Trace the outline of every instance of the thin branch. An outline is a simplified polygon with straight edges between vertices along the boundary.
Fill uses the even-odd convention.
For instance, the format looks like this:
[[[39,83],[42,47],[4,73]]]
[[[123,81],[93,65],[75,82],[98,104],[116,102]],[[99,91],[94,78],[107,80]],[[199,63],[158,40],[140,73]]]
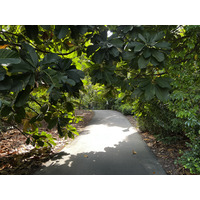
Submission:
[[[20,131],[20,133],[21,133],[27,138],[28,138],[27,135],[16,126],[5,120],[1,118],[0,119],[1,121],[8,124],[12,126],[16,129]]]
[[[43,106],[38,102],[36,101],[38,100],[34,99],[34,97],[30,95],[32,101],[33,101],[39,105],[41,107]]]
[[[21,34],[25,41],[26,41],[32,45],[34,46],[35,50],[36,50],[43,53],[53,53],[50,51],[46,51],[39,48],[25,38],[26,37]],[[68,55],[78,50],[80,47],[78,47],[76,48],[70,52],[66,53],[61,53],[55,52],[56,54],[64,56],[64,55]],[[10,34],[16,36],[20,36],[17,34],[12,33],[8,32],[5,32],[1,31],[0,33],[4,35],[6,38],[7,36],[6,37],[5,33]],[[20,46],[21,48],[21,45],[19,44],[14,43],[10,43],[10,45],[16,46]]]

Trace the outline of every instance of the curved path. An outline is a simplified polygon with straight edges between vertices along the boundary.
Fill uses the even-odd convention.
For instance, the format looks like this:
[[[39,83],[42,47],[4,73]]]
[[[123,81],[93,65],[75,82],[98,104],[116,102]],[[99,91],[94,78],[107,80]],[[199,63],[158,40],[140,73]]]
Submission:
[[[49,161],[39,170],[34,174],[39,175],[45,174],[50,175],[56,174],[59,175],[154,175],[164,175],[166,174],[151,151],[136,130],[122,114],[116,111],[104,110],[96,110],[93,118],[81,134],[65,147],[62,152],[58,153],[54,158]]]

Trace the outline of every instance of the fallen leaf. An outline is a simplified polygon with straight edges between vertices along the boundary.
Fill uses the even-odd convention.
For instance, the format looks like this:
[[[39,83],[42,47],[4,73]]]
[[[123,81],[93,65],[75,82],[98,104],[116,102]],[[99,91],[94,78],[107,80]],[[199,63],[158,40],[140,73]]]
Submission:
[[[137,152],[133,150],[132,149],[132,154],[136,154]]]

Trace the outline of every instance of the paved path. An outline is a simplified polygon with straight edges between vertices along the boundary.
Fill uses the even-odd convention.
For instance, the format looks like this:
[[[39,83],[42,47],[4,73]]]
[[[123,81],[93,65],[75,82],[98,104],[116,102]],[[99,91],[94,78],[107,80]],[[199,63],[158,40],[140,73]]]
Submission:
[[[43,167],[34,174],[42,175],[44,174],[51,175],[126,175],[165,175],[165,172],[157,161],[156,158],[136,130],[124,116],[120,112],[105,110],[96,110],[93,118],[89,124],[79,136],[63,149],[63,151],[59,153],[51,160],[46,163],[44,167]],[[136,154],[131,153],[134,150]]]

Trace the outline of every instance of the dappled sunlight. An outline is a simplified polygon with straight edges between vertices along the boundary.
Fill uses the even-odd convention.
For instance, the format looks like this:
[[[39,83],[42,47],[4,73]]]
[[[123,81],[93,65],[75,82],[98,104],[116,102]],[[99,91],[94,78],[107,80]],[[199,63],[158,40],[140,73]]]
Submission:
[[[75,155],[78,153],[89,152],[93,151],[94,152],[105,152],[105,148],[108,147],[114,147],[121,142],[126,141],[127,136],[131,135],[135,132],[134,128],[131,127],[128,129],[121,128],[117,126],[112,126],[110,127],[106,125],[92,125],[87,128],[89,132],[88,134],[79,136],[78,141],[74,141],[76,144],[76,146],[74,145],[70,147],[66,147],[65,151],[68,153]],[[82,145],[77,145],[77,142],[81,144]]]
[[[112,126],[100,124],[98,125],[91,125],[86,128],[88,129],[84,131],[88,133],[86,134],[81,135],[74,140],[70,145],[65,147],[66,148],[62,150],[67,154],[62,157],[65,159],[61,159],[56,161],[56,165],[60,165],[64,164],[64,160],[70,160],[71,155],[76,155],[81,153],[85,153],[86,154],[90,152],[106,152],[106,148],[111,147],[109,148],[114,148],[121,142],[127,142],[128,140],[128,136],[137,132],[133,127],[125,128],[120,127],[116,126]],[[69,162],[67,167],[71,167],[72,163],[73,162]]]

